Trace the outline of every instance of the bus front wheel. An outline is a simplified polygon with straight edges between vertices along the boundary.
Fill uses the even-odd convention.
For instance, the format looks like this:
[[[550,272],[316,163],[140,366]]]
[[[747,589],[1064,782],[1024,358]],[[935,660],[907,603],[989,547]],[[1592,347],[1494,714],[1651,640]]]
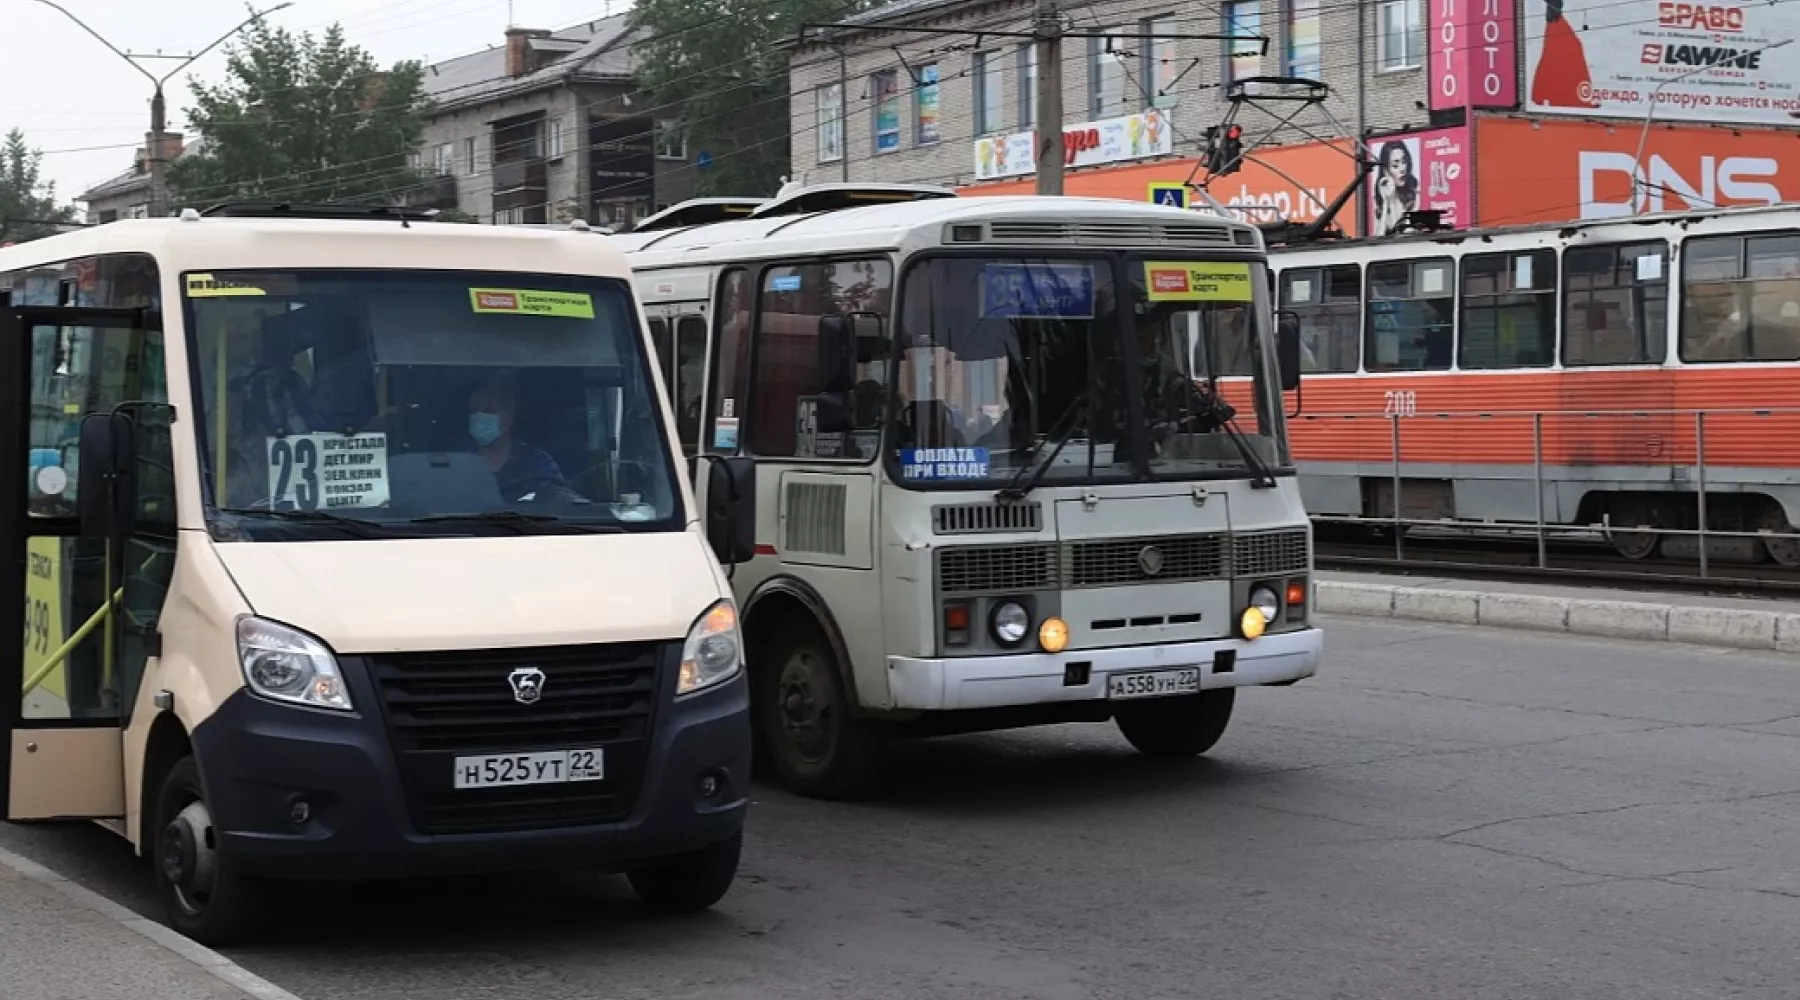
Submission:
[[[837,799],[857,797],[873,791],[883,777],[888,749],[886,741],[870,722],[854,717],[848,691],[830,645],[815,625],[791,624],[767,649],[768,657],[755,667],[755,697],[768,757],[780,783],[798,794],[816,798]]]
[[[252,934],[264,909],[265,895],[262,883],[230,872],[223,861],[196,761],[190,754],[177,762],[165,778],[157,802],[153,864],[158,896],[171,928],[203,945],[216,946],[241,941]]]
[[[1188,696],[1150,699],[1122,705],[1115,710],[1115,719],[1122,734],[1140,753],[1156,758],[1178,758],[1198,756],[1210,750],[1223,735],[1231,719],[1235,700],[1235,688],[1218,688]]]

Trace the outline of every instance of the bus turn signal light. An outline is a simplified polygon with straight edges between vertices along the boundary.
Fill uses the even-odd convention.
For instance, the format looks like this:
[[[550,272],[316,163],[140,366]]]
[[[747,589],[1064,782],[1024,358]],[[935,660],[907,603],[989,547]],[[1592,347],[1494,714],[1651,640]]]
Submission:
[[[1245,608],[1241,617],[1240,624],[1242,633],[1245,639],[1254,640],[1260,637],[1265,631],[1267,624],[1267,620],[1262,611],[1256,607]]]
[[[1065,649],[1069,638],[1068,625],[1059,617],[1049,617],[1042,622],[1038,631],[1040,645],[1046,652],[1059,653]]]

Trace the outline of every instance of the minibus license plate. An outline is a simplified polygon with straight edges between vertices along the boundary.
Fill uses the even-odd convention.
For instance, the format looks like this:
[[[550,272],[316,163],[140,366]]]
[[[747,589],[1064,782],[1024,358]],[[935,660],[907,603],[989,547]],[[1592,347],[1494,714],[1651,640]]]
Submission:
[[[1108,697],[1112,699],[1126,699],[1183,695],[1197,693],[1201,690],[1199,667],[1160,671],[1114,674],[1108,676]]]
[[[512,754],[457,757],[454,762],[454,788],[459,789],[501,786],[513,786],[603,780],[603,750],[598,748]]]

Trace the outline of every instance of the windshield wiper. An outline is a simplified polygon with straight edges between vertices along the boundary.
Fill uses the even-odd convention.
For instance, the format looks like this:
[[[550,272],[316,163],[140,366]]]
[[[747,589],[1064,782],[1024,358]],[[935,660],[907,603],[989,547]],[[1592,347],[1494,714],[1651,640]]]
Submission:
[[[521,526],[528,524],[552,523],[561,519],[553,515],[531,514],[513,510],[496,510],[492,511],[431,515],[409,518],[408,523],[420,524],[437,523],[491,523]]]
[[[358,534],[369,535],[372,530],[378,531],[384,527],[380,522],[347,516],[326,511],[313,510],[227,507],[219,508],[219,512],[240,516],[264,517],[297,522],[335,525],[355,530]]]
[[[1246,436],[1236,423],[1235,409],[1230,407],[1215,393],[1212,398],[1214,402],[1214,414],[1219,420],[1220,427],[1232,441],[1253,473],[1250,485],[1254,488],[1275,488],[1277,484],[1273,474],[1252,448]]]
[[[1078,424],[1074,418],[1081,414],[1090,394],[1083,390],[1058,417],[1049,434],[1039,440],[1027,457],[1027,461],[1006,485],[995,493],[998,499],[1011,500],[1022,499],[1035,489],[1073,434]],[[1041,465],[1036,465],[1038,456],[1054,440],[1054,447]]]

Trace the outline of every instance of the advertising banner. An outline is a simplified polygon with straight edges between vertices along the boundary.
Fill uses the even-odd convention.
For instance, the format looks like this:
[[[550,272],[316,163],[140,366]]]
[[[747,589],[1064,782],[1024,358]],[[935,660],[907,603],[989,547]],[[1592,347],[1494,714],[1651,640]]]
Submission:
[[[1430,109],[1434,111],[1461,108],[1490,109],[1511,109],[1518,104],[1516,21],[1514,0],[1427,0],[1430,12],[1427,25],[1430,67]]]
[[[1527,111],[1641,119],[1654,107],[1654,119],[1792,125],[1791,112],[1800,111],[1800,49],[1770,47],[1800,36],[1800,3],[1718,4],[1633,0],[1528,0],[1525,16]]]
[[[1481,226],[1629,217],[1633,214],[1800,201],[1800,139],[1795,133],[1691,126],[1656,126],[1650,130],[1641,167],[1633,168],[1639,129],[1571,121],[1530,121],[1494,118],[1477,121],[1478,157],[1475,186]]]
[[[1374,137],[1369,142],[1379,165],[1368,181],[1371,235],[1386,235],[1398,231],[1407,213],[1422,210],[1442,211],[1441,225],[1451,228],[1466,228],[1470,223],[1470,135],[1466,125],[1452,128]]]
[[[1142,113],[1064,127],[1065,166],[1078,168],[1173,154],[1172,130],[1163,112],[1152,109]],[[1027,132],[976,139],[973,145],[974,168],[976,180],[990,180],[1035,174],[1035,132]]]

